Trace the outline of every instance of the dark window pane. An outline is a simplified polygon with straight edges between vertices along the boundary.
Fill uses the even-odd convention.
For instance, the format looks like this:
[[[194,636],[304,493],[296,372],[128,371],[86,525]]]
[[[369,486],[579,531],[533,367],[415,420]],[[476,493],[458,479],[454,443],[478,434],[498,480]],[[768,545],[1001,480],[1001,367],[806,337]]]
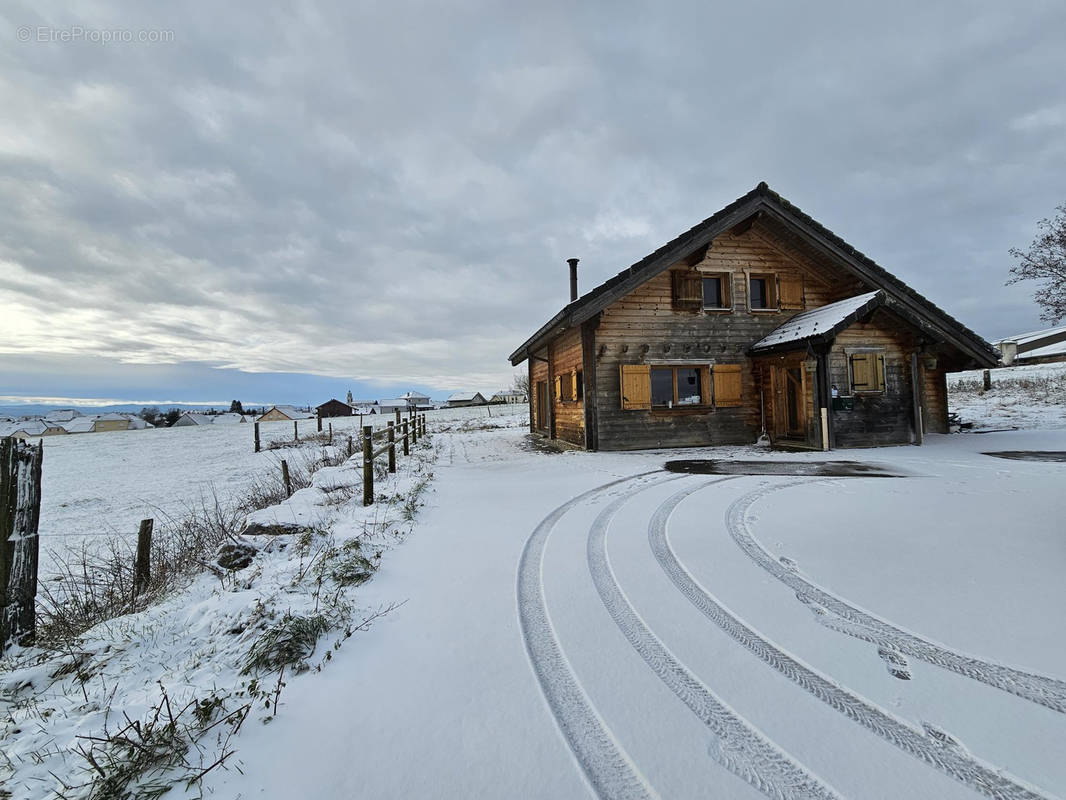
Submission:
[[[665,406],[673,403],[673,372],[672,368],[652,368],[650,372],[651,376],[651,384],[652,406]]]
[[[766,278],[750,278],[750,302],[751,308],[767,308]]]
[[[701,403],[700,383],[698,370],[694,368],[677,368],[677,383],[678,405],[697,405]]]
[[[721,288],[721,278],[703,278],[703,300],[705,308],[720,308],[724,306]]]

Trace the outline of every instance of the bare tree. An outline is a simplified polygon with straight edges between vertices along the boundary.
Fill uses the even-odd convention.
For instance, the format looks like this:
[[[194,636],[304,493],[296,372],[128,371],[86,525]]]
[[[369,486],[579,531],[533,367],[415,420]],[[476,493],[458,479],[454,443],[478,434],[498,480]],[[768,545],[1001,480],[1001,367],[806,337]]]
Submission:
[[[512,386],[512,390],[523,394],[529,397],[529,380],[528,373],[524,372],[515,373]]]
[[[1057,207],[1057,215],[1052,219],[1041,220],[1038,224],[1039,233],[1026,252],[1014,247],[1009,251],[1011,256],[1019,260],[1010,270],[1012,276],[1007,285],[1026,280],[1043,281],[1033,297],[1042,308],[1041,319],[1052,324],[1066,316],[1066,204]]]

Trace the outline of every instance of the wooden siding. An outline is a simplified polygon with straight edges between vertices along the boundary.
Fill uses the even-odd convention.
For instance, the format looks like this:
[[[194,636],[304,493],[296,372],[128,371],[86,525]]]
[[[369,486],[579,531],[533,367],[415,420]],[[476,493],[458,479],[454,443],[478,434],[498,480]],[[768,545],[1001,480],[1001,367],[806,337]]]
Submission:
[[[855,394],[853,411],[832,411],[832,427],[835,447],[846,448],[908,443],[914,440],[913,403],[910,355],[918,348],[915,337],[883,311],[879,311],[867,322],[853,325],[838,335],[830,351],[829,360],[830,383],[837,386],[840,396],[851,396],[848,356],[850,350],[857,348],[876,348],[884,357],[884,391],[880,393]]]
[[[946,370],[939,365],[933,369],[923,369],[924,396],[923,401],[923,419],[925,431],[929,433],[948,433],[948,403],[946,377]]]
[[[548,363],[537,358],[531,358],[530,383],[531,426],[536,431],[547,431],[549,427],[548,420],[543,420],[539,418],[537,387],[540,382],[548,383]]]
[[[585,446],[585,417],[583,400],[564,400],[553,390],[555,425],[555,438],[580,446]],[[553,375],[561,381],[572,381],[575,372],[583,369],[581,329],[571,329],[553,341],[552,366]],[[562,393],[562,397],[571,397],[571,390]]]
[[[675,312],[672,299],[675,282],[668,270],[605,309],[595,335],[599,449],[611,450],[679,446],[752,443],[759,433],[761,384],[745,351],[800,310],[748,311],[748,273],[771,273],[794,280],[803,279],[803,307],[812,308],[855,294],[854,281],[846,280],[831,284],[801,261],[790,259],[785,245],[768,243],[768,234],[756,226],[741,235],[726,234],[715,240],[695,269],[704,274],[724,273],[729,276],[732,311]],[[695,408],[643,411],[621,410],[619,364],[654,363],[703,364],[735,364],[741,366],[741,406],[731,408]],[[684,263],[674,269],[689,269]],[[809,419],[816,419],[811,407]]]

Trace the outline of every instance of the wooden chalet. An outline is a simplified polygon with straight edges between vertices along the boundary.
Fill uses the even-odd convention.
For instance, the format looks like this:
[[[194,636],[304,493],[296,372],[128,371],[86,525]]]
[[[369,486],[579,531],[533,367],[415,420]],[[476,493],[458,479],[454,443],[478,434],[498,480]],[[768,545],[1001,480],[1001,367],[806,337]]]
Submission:
[[[755,189],[580,298],[577,294],[577,259],[570,259],[571,302],[509,356],[513,366],[528,360],[531,431],[593,451],[749,443],[765,432],[776,446],[816,449],[921,443],[926,432],[948,432],[946,372],[996,365],[997,354],[988,343],[762,183]]]
[[[327,418],[352,416],[354,412],[352,406],[345,402],[333,398],[316,407],[316,413],[318,418]]]

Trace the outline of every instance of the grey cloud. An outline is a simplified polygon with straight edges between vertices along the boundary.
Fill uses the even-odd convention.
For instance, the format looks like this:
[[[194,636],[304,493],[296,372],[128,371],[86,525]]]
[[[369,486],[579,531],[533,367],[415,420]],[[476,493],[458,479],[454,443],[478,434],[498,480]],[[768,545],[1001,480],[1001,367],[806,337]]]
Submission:
[[[175,41],[163,44],[8,43],[0,57],[0,98],[8,112],[0,122],[0,257],[30,273],[0,274],[0,298],[45,314],[59,330],[18,346],[44,352],[73,347],[136,361],[210,360],[256,371],[289,370],[454,386],[477,374],[490,383],[510,381],[505,355],[567,300],[564,257],[581,257],[581,287],[589,289],[763,180],[989,338],[1039,325],[1024,287],[1003,288],[1010,246],[1026,244],[1038,219],[1061,201],[1066,61],[1059,39],[1066,11],[1046,4],[967,5],[967,12],[915,2],[872,10],[855,4],[820,13],[792,4],[642,6],[635,4],[499,4],[468,2],[439,7],[419,3],[305,4],[290,13],[249,4],[78,6],[36,4],[4,9],[5,29],[29,25],[172,29]]]

